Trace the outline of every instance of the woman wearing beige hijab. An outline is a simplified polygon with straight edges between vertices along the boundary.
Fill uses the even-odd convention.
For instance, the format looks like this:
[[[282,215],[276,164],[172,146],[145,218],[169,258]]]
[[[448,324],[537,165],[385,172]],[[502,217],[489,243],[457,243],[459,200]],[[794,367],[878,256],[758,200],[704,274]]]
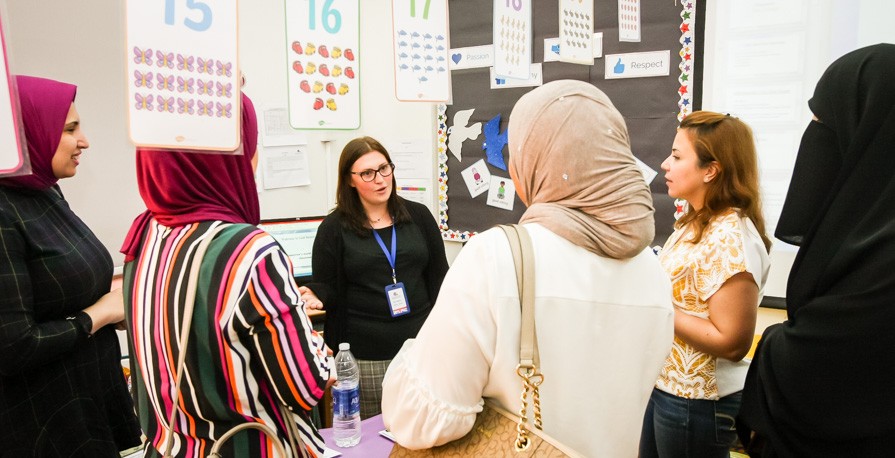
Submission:
[[[653,210],[649,191],[631,153],[625,122],[604,93],[585,82],[565,80],[549,83],[521,97],[509,119],[509,171],[521,200],[529,207],[520,220],[531,236],[535,261],[535,322],[544,382],[540,388],[544,432],[586,456],[636,456],[641,422],[654,381],[672,344],[673,324],[669,280],[647,245],[653,239]],[[471,238],[451,266],[431,314],[416,338],[407,341],[392,363],[383,382],[383,420],[402,446],[414,449],[433,447],[457,439],[469,432],[486,397],[508,410],[518,412],[521,384],[515,370],[519,360],[520,304],[509,243],[501,229],[491,229]]]

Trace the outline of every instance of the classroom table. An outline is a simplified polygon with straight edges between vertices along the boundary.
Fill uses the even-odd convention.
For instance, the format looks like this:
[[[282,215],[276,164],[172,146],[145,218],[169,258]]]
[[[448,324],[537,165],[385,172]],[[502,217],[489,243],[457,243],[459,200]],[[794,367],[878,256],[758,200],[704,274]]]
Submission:
[[[379,434],[379,432],[385,429],[381,414],[362,421],[362,434],[360,442],[355,447],[343,448],[337,447],[333,438],[333,430],[330,428],[320,430],[320,434],[324,439],[327,447],[337,452],[341,453],[341,456],[346,458],[359,457],[371,458],[388,457],[394,444],[389,440]]]

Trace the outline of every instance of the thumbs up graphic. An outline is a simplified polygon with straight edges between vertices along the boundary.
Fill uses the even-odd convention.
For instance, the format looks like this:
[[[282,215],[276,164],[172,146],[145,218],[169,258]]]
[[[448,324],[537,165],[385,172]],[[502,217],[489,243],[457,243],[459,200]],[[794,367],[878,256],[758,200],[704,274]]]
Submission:
[[[622,63],[621,58],[619,58],[613,69],[613,73],[618,74],[624,73],[625,65]]]

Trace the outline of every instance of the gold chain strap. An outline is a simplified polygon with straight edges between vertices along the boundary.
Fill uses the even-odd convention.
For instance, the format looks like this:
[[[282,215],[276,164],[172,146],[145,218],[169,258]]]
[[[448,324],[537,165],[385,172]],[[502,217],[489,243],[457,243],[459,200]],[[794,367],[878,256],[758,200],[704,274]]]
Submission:
[[[518,365],[516,372],[523,380],[523,386],[520,398],[521,400],[521,407],[519,413],[519,421],[516,428],[517,436],[515,443],[515,448],[517,452],[525,451],[531,444],[528,436],[527,421],[527,411],[528,405],[527,396],[530,390],[532,397],[534,412],[534,426],[538,429],[542,429],[542,423],[539,393],[539,386],[544,382],[544,375],[540,373],[537,367],[525,367]]]
[[[533,253],[530,237],[522,225],[500,226],[507,236],[513,257],[520,301],[521,317],[519,364],[515,370],[522,379],[523,387],[520,398],[521,402],[515,447],[517,452],[525,451],[532,444],[529,435],[527,412],[528,408],[528,392],[532,394],[534,421],[534,428],[542,429],[542,422],[539,387],[545,379],[538,369],[539,357],[534,319],[534,274]]]
[[[544,378],[543,374],[539,373],[535,367],[535,374],[533,374],[529,381],[531,385],[534,411],[534,427],[540,430],[543,430],[540,404],[539,389],[540,384],[542,383]]]

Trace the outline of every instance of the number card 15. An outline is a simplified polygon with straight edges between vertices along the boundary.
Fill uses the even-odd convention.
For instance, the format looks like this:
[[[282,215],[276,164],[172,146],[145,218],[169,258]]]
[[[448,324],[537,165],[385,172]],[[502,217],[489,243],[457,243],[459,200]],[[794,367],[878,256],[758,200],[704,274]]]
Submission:
[[[127,61],[126,78],[130,136],[135,145],[166,148],[232,151],[240,145],[240,76],[238,68],[237,13],[237,0],[167,0],[161,1],[127,0]]]

